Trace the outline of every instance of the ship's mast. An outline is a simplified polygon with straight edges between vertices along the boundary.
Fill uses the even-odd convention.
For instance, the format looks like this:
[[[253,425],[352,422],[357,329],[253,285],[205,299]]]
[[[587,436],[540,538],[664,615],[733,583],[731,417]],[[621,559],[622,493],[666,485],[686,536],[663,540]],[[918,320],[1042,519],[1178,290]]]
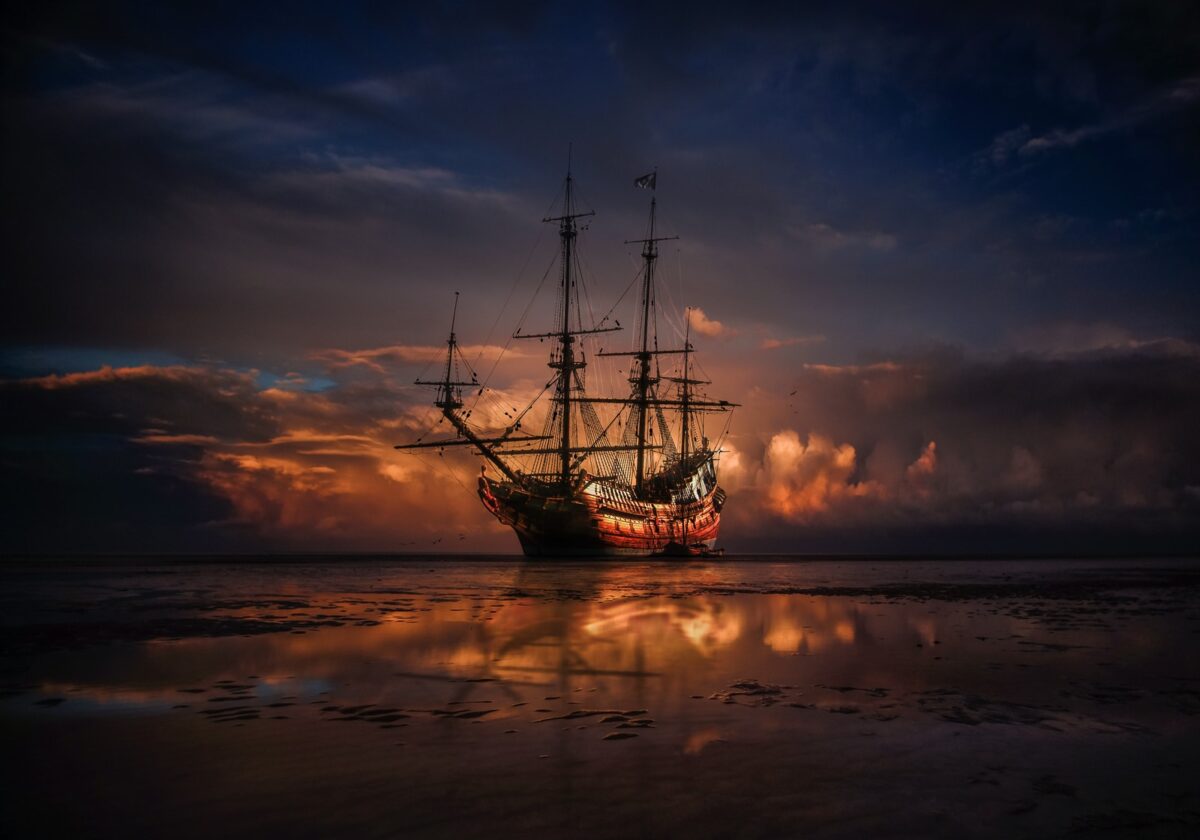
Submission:
[[[560,449],[561,467],[561,482],[565,485],[569,484],[571,469],[571,381],[574,368],[573,337],[570,332],[570,319],[572,245],[577,232],[574,217],[570,215],[572,178],[568,169],[565,188],[565,206],[567,214],[560,221],[560,234],[562,250],[562,330],[560,338],[560,356],[561,370],[559,378],[562,417]]]
[[[575,335],[586,332],[601,332],[610,330],[586,330],[572,331],[570,325],[573,253],[573,247],[577,232],[576,219],[593,215],[594,212],[574,213],[572,192],[573,179],[569,163],[564,190],[564,208],[562,216],[543,219],[544,222],[559,222],[559,234],[561,242],[561,269],[560,276],[562,305],[560,330],[555,336],[559,342],[559,359],[551,362],[550,367],[559,369],[556,396],[562,414],[559,432],[560,482],[565,486],[570,485],[572,470],[571,421],[571,383],[576,369],[583,367],[584,363],[575,361],[574,347]]]
[[[622,328],[618,325],[572,328],[572,299],[577,280],[574,274],[574,248],[578,230],[577,219],[594,215],[594,211],[576,212],[574,204],[574,181],[569,163],[564,185],[563,211],[561,216],[543,218],[543,222],[555,222],[559,224],[560,247],[560,281],[561,309],[556,313],[560,321],[550,333],[523,333],[519,330],[512,337],[520,339],[554,339],[557,343],[556,352],[552,354],[549,367],[557,372],[553,380],[555,411],[561,411],[561,415],[550,414],[544,434],[556,444],[552,447],[511,451],[512,455],[543,455],[558,456],[546,467],[553,467],[553,471],[526,473],[527,478],[548,479],[569,493],[573,474],[585,457],[590,453],[624,451],[632,447],[608,445],[602,428],[597,427],[598,435],[589,445],[572,446],[572,409],[575,403],[592,403],[602,401],[574,394],[573,382],[577,381],[576,372],[585,367],[587,362],[577,357],[576,340],[580,336],[618,331]],[[582,418],[585,429],[590,428],[586,410]]]
[[[689,358],[693,348],[690,344],[690,307],[686,315],[683,369],[681,400],[682,404],[681,455],[681,462],[687,461],[690,430],[689,422],[690,416],[689,406],[690,400]]]
[[[690,308],[686,311],[685,324],[685,334],[681,399],[682,406],[681,431],[681,448],[680,475],[685,478],[690,476],[687,466],[690,432],[689,421],[690,413],[689,409],[690,395],[689,363],[691,347],[690,342]],[[682,515],[682,543],[686,548],[687,542],[687,517]]]
[[[523,333],[519,326],[512,338],[553,340],[557,345],[548,364],[556,373],[544,393],[553,387],[555,408],[562,415],[549,414],[541,436],[520,435],[521,420],[540,397],[540,393],[498,436],[484,437],[469,426],[470,411],[463,413],[462,387],[484,390],[470,365],[462,357],[455,333],[458,299],[456,294],[443,377],[433,381],[416,380],[416,384],[437,388],[436,403],[458,437],[396,445],[399,450],[472,446],[500,470],[507,480],[519,486],[550,485],[569,495],[574,471],[592,454],[636,451],[636,469],[631,488],[637,498],[647,498],[646,452],[659,449],[668,449],[668,462],[674,463],[676,455],[660,411],[664,408],[683,408],[683,447],[680,465],[685,467],[690,453],[691,411],[727,411],[736,405],[723,400],[694,399],[689,386],[698,380],[689,379],[690,321],[683,349],[659,349],[651,310],[655,305],[654,272],[658,255],[657,242],[679,238],[656,236],[656,198],[652,195],[647,238],[626,242],[641,245],[644,262],[640,349],[629,352],[599,352],[595,355],[634,357],[637,364],[629,374],[634,393],[623,397],[592,397],[583,392],[583,379],[576,374],[587,365],[576,347],[577,337],[621,330],[619,323],[606,327],[607,315],[597,326],[572,328],[573,290],[577,282],[574,251],[580,218],[594,215],[593,211],[575,212],[574,179],[569,162],[563,189],[563,210],[561,216],[544,218],[543,222],[559,223],[561,308],[556,306],[557,323],[551,332]],[[638,409],[638,421],[626,429],[637,440],[611,445],[591,406],[595,404],[609,404]],[[682,380],[672,377],[671,381],[684,383],[680,399],[662,399],[655,390],[660,378],[650,370],[651,360],[661,354],[685,354]],[[572,446],[573,409],[578,403],[582,411],[579,419],[589,434],[583,446]],[[514,469],[506,459],[529,456],[547,458],[532,473]],[[649,413],[656,410],[665,441],[657,446],[648,441]],[[637,185],[655,190],[656,173],[637,179]],[[627,467],[615,464],[616,475],[595,478],[624,478]],[[457,381],[460,364],[470,373],[470,380]],[[547,441],[541,448],[527,444]]]
[[[650,312],[654,302],[654,269],[658,255],[657,242],[678,239],[678,237],[655,237],[656,217],[656,170],[649,178],[649,186],[652,192],[647,239],[640,240],[643,245],[642,256],[645,263],[642,294],[641,333],[641,349],[636,354],[638,370],[635,380],[634,404],[638,407],[638,419],[636,433],[636,456],[634,482],[635,495],[641,496],[643,490],[647,439],[648,410],[651,403],[651,389],[656,381],[650,374],[650,360],[657,352],[657,345],[652,352],[650,346]],[[632,240],[626,244],[631,244],[639,240]]]
[[[452,380],[453,362],[456,350],[456,336],[455,329],[459,292],[455,290],[455,294],[449,336],[447,343],[448,347],[443,381],[439,383],[437,398],[435,405],[440,408],[453,410],[461,407],[461,401],[454,390],[455,385]]]
[[[653,275],[657,254],[657,247],[655,237],[656,196],[652,196],[650,207],[649,234],[643,245],[642,256],[645,262],[643,290],[641,334],[641,350],[638,356],[639,370],[637,380],[638,423],[636,441],[635,492],[640,495],[643,489],[646,436],[648,413],[648,399],[650,384],[649,322],[651,304],[653,296]]]
[[[517,426],[508,429],[502,437],[484,438],[473,432],[459,411],[462,407],[461,387],[478,387],[480,383],[469,365],[465,365],[471,374],[471,379],[466,381],[453,379],[457,372],[455,365],[456,358],[462,361],[457,344],[455,328],[459,295],[456,290],[447,348],[447,353],[443,379],[428,381],[418,378],[414,384],[437,387],[435,404],[459,435],[458,439],[423,442],[418,439],[416,443],[396,445],[393,449],[402,450],[433,448],[443,449],[449,446],[472,445],[498,468],[511,482],[520,483],[521,479],[501,457],[495,447],[502,444],[544,440],[543,436],[512,438]]]

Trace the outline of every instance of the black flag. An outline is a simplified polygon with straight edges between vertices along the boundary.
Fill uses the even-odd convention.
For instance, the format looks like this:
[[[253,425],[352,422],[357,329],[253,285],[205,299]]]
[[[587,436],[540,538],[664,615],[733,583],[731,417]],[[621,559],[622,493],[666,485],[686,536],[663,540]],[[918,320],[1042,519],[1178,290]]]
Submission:
[[[641,188],[655,190],[656,186],[656,172],[652,172],[635,179],[635,186]]]

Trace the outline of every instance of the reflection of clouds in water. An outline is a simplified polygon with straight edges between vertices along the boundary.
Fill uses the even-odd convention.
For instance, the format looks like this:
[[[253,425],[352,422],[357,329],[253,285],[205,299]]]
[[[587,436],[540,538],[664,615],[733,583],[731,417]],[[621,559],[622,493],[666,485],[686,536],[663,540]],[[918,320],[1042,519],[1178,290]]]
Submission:
[[[713,727],[708,727],[692,733],[688,737],[685,743],[684,749],[684,753],[688,755],[699,755],[708,745],[722,740],[720,731]]]
[[[916,613],[912,608],[880,610],[875,606],[844,598],[786,595],[764,595],[748,601],[739,598],[733,609],[749,610],[762,625],[762,643],[774,652],[784,654],[813,654],[830,651],[839,647],[873,645],[884,639],[909,639],[927,645],[933,644],[940,636],[938,617]],[[750,617],[743,617],[743,623],[754,624]]]
[[[608,637],[634,635],[642,639],[656,639],[661,641],[664,635],[677,634],[703,656],[710,656],[716,649],[730,645],[740,637],[742,628],[741,617],[738,612],[728,609],[724,603],[706,597],[679,600],[666,598],[633,601],[608,605],[594,605],[592,618],[584,625],[585,632],[597,637]]]
[[[610,587],[607,600],[508,600],[486,596],[445,599],[419,596],[398,601],[391,595],[340,603],[345,612],[332,616],[334,596],[321,595],[320,615],[339,619],[343,625],[298,633],[275,633],[243,638],[197,638],[150,642],[137,653],[173,685],[161,688],[121,679],[122,667],[111,685],[87,685],[87,681],[60,683],[80,696],[142,706],[187,700],[176,687],[257,673],[257,690],[278,692],[301,681],[324,686],[339,683],[349,675],[385,690],[398,672],[420,673],[441,679],[553,680],[553,676],[648,675],[684,679],[735,650],[735,656],[811,654],[870,644],[875,635],[931,641],[936,637],[936,618],[906,610],[888,610],[882,616],[847,599],[779,594],[759,595],[630,598],[616,599]],[[249,619],[262,618],[261,610],[233,609],[225,613]],[[362,616],[375,616],[373,626],[355,626]],[[170,663],[187,663],[186,674]],[[317,608],[311,607],[294,615],[311,615]]]
[[[763,645],[778,653],[818,653],[838,644],[853,645],[857,638],[857,623],[861,620],[857,605],[852,602],[809,596],[770,595],[759,598]]]
[[[152,710],[162,712],[174,705],[185,703],[191,698],[172,689],[140,689],[122,686],[96,685],[76,685],[71,682],[42,682],[38,687],[39,693],[46,696],[63,698],[66,702],[58,708],[59,713],[75,715],[81,712],[99,714],[116,714]]]
[[[1124,574],[1109,593],[1096,593],[1089,575],[1076,597],[1039,597],[1004,584],[971,597],[948,585],[906,598],[884,584],[873,591],[820,579],[842,594],[814,595],[812,566],[724,565],[721,578],[703,587],[701,567],[532,571],[514,581],[482,565],[435,569],[421,562],[341,588],[325,579],[283,600],[270,574],[249,585],[241,570],[213,587],[219,602],[175,594],[169,604],[149,585],[131,600],[123,587],[98,608],[107,625],[88,614],[69,647],[51,638],[20,679],[32,688],[0,699],[0,709],[43,794],[55,785],[86,814],[149,783],[173,814],[212,811],[235,830],[248,813],[285,814],[313,833],[338,833],[320,821],[339,790],[356,799],[356,834],[398,824],[454,834],[478,802],[478,825],[490,825],[496,808],[520,816],[559,808],[537,831],[557,836],[583,823],[623,833],[670,834],[682,813],[695,813],[692,834],[788,834],[819,806],[817,832],[876,807],[881,816],[865,833],[887,833],[912,806],[912,790],[895,781],[918,778],[936,804],[968,794],[963,812],[988,821],[1026,796],[1055,796],[1029,813],[1074,819],[1064,808],[1127,798],[1133,784],[1144,786],[1143,802],[1175,788],[1194,745],[1194,668],[1179,654],[1195,595],[1161,588],[1131,590]],[[890,573],[937,583],[910,568],[855,565],[846,574],[877,578]],[[896,830],[912,837],[949,822],[940,810]],[[140,642],[130,629],[156,633],[219,632],[231,635]],[[1135,768],[1098,790],[1089,760],[1098,767]],[[733,793],[746,806],[726,823],[715,823]],[[127,826],[155,812],[135,797]],[[23,597],[39,621],[51,598]],[[799,809],[775,819],[762,804]],[[87,633],[114,643],[75,645]],[[1007,833],[1048,835],[1024,823]],[[254,587],[233,598],[218,586]],[[766,576],[787,590],[764,593]],[[334,809],[343,834],[346,809]],[[172,834],[157,824],[142,833]],[[993,759],[979,767],[980,747]]]
[[[351,685],[362,700],[425,696],[438,684],[491,679],[509,691],[523,683],[604,691],[614,699],[633,689],[634,679],[652,678],[661,698],[709,693],[726,685],[725,676],[793,682],[816,666],[793,659],[795,655],[822,655],[822,669],[836,669],[839,682],[868,678],[873,686],[910,680],[911,670],[900,659],[947,636],[947,617],[920,603],[794,593],[754,593],[767,580],[799,570],[805,583],[818,574],[813,566],[734,566],[715,564],[521,565],[516,571],[482,566],[451,567],[433,579],[424,566],[401,567],[366,584],[351,577],[356,588],[312,587],[297,579],[231,579],[239,590],[210,615],[229,622],[228,632],[238,633],[237,622],[275,625],[288,632],[162,640],[103,653],[83,671],[46,672],[44,685],[71,687],[76,696],[114,697],[120,703],[169,705],[190,699],[178,689],[258,673],[256,692],[316,694],[300,685],[338,688]],[[970,636],[1006,637],[1023,623],[1012,615],[973,618]],[[880,570],[863,566],[838,571],[879,577]],[[196,609],[181,600],[175,612]]]

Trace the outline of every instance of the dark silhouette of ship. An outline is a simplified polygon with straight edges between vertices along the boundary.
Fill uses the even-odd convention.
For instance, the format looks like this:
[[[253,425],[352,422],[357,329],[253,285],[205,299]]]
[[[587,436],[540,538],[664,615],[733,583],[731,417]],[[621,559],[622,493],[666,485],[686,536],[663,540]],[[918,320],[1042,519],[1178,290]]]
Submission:
[[[454,330],[458,301],[456,293],[443,377],[416,382],[436,388],[435,405],[457,434],[451,439],[402,444],[396,450],[472,446],[486,461],[478,480],[478,493],[487,510],[516,532],[526,556],[691,556],[714,553],[726,494],[716,483],[721,440],[710,442],[703,422],[710,413],[725,413],[724,437],[734,403],[707,398],[700,389],[710,381],[697,377],[688,317],[681,347],[659,347],[655,276],[659,242],[678,237],[656,236],[656,172],[636,179],[635,184],[652,192],[646,237],[625,244],[641,244],[641,295],[633,350],[617,352],[589,349],[596,336],[622,330],[612,311],[597,322],[584,323],[583,282],[576,246],[580,220],[594,214],[576,210],[573,177],[567,169],[560,214],[542,220],[559,225],[558,289],[553,330],[536,333],[515,332],[512,338],[551,341],[551,381],[526,407],[504,413],[511,423],[495,433],[471,425],[472,412],[487,390],[461,353]],[[629,359],[627,393],[592,397],[586,388],[589,357],[593,360]],[[522,421],[538,404],[549,406],[539,435],[524,433]],[[500,474],[488,476],[488,463]]]

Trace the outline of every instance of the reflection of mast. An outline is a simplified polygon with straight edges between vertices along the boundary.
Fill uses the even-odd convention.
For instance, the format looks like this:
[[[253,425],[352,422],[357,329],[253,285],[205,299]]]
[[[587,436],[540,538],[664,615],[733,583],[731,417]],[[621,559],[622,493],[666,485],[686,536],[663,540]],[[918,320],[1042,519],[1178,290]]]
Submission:
[[[509,680],[511,675],[554,675],[565,693],[574,677],[658,678],[662,673],[645,671],[640,665],[632,670],[624,667],[608,668],[591,664],[591,650],[610,651],[616,635],[628,631],[607,627],[601,632],[590,628],[598,610],[602,613],[629,608],[630,602],[606,604],[601,587],[611,576],[607,570],[598,566],[584,566],[554,572],[554,577],[547,579],[542,568],[521,566],[513,586],[516,591],[540,591],[551,600],[531,605],[531,609],[508,607],[502,608],[519,616],[532,614],[530,620],[511,628],[504,620],[490,627],[487,632],[507,634],[507,639],[491,655],[488,668],[503,680]],[[533,661],[521,661],[520,652],[531,654]]]

